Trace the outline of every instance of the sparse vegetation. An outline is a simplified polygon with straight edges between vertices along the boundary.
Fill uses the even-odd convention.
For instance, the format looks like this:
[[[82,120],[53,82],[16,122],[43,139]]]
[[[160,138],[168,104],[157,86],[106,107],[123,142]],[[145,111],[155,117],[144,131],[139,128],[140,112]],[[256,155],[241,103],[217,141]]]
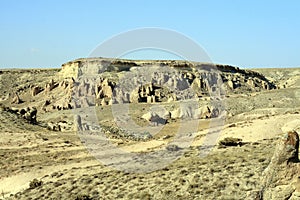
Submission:
[[[30,181],[29,186],[30,189],[32,189],[42,186],[43,182],[42,181],[37,179],[32,179],[34,180]]]
[[[228,146],[240,146],[244,143],[242,143],[242,139],[239,138],[228,137],[224,138],[225,139],[219,141],[219,145]]]
[[[92,200],[94,199],[89,196],[90,195],[84,194],[81,194],[77,195],[78,196],[74,199],[77,200]]]
[[[147,131],[141,132],[136,132],[128,131],[128,130],[117,127],[111,126],[112,127],[105,126],[101,126],[102,130],[105,132],[108,137],[126,139],[136,141],[145,141],[149,140],[153,138],[151,134]]]

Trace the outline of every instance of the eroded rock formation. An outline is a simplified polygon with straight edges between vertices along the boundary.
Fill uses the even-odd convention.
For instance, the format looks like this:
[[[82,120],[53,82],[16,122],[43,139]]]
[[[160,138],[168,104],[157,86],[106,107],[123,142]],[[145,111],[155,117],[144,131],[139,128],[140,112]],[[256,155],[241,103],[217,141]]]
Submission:
[[[144,103],[167,102],[218,95],[223,95],[226,93],[239,93],[247,91],[255,91],[275,89],[277,87],[262,75],[256,72],[226,65],[217,65],[183,61],[140,61],[116,59],[96,58],[89,58],[85,59],[79,59],[63,64],[60,74],[63,78],[70,77],[75,78],[77,83],[76,93],[80,96],[94,96],[97,100],[96,105],[108,105],[114,103]],[[115,78],[111,78],[105,72],[123,74]]]
[[[22,101],[17,93],[15,92],[11,102],[13,104],[18,104],[22,103]]]
[[[262,181],[262,189],[253,196],[253,199],[274,200],[282,200],[284,199],[289,200],[293,200],[300,199],[300,164],[298,154],[299,156],[299,134],[295,131],[291,131],[286,133],[279,142],[269,165],[265,170],[263,174]]]
[[[38,86],[32,86],[31,89],[31,95],[34,96],[35,96],[43,90]]]

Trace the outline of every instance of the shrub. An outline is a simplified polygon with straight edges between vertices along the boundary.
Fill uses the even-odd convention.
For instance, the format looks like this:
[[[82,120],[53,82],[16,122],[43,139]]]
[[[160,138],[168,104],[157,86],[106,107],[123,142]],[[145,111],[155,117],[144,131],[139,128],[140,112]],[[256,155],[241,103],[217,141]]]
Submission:
[[[75,200],[93,200],[91,199],[93,198],[88,195],[84,194],[80,194],[76,196]]]
[[[226,138],[222,139],[224,140],[219,141],[219,145],[228,146],[239,146],[243,145],[242,140],[243,139],[238,138],[228,137]]]
[[[33,189],[41,186],[43,182],[42,181],[37,179],[32,179],[34,180],[30,181],[29,186],[30,189]]]

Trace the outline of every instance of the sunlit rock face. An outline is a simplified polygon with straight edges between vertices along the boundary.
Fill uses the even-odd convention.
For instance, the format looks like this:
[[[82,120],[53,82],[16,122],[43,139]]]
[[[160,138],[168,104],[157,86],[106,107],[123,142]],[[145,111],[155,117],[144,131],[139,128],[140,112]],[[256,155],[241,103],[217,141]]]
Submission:
[[[98,100],[98,105],[105,105],[115,103],[144,103],[167,102],[212,96],[215,92],[219,95],[257,91],[275,89],[276,85],[259,73],[249,70],[240,69],[236,67],[225,65],[216,65],[205,63],[182,61],[154,60],[132,60],[99,58],[87,58],[85,59],[79,59],[63,64],[60,75],[63,79],[68,78],[73,78],[80,82],[80,88],[89,88]]]

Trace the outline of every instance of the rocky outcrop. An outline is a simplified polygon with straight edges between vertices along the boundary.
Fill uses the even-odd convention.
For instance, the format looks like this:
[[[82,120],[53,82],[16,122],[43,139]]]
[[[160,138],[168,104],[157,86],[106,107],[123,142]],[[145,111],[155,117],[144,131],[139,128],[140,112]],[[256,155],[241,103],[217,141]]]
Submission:
[[[53,79],[51,79],[50,82],[45,85],[45,89],[44,90],[46,94],[47,94],[60,84],[56,83],[55,83]],[[61,81],[64,83],[65,83],[65,81]]]
[[[114,103],[146,103],[165,102],[169,102],[173,100],[181,100],[194,98],[195,94],[189,86],[188,80],[184,79],[183,74],[182,74],[175,70],[171,70],[162,68],[155,66],[149,66],[146,71],[141,68],[137,68],[129,72],[120,79],[113,91]]]
[[[295,131],[291,131],[286,134],[283,137],[279,142],[269,165],[265,170],[263,174],[262,183],[262,187],[261,191],[257,192],[255,199],[259,199],[270,200],[268,199],[277,200],[282,200],[284,199],[289,200],[293,200],[300,199],[300,164],[298,156],[299,154],[299,134]]]
[[[83,129],[82,121],[80,115],[75,115],[74,118],[74,129],[77,131],[82,131]]]
[[[93,96],[97,98],[96,105],[106,105],[114,103],[146,103],[169,102],[194,98],[201,98],[210,96],[214,93],[222,95],[225,94],[224,88],[227,88],[226,93],[241,93],[247,91],[256,91],[274,89],[277,87],[262,75],[256,72],[226,65],[221,65],[205,64],[196,62],[180,61],[142,61],[115,59],[98,58],[88,58],[84,59],[79,59],[66,63],[62,65],[61,75],[65,78],[72,77],[76,79],[77,85],[76,93],[80,96]],[[109,72],[122,73],[118,80],[112,80],[110,76],[104,75],[104,72]],[[63,82],[61,87],[67,87]],[[86,77],[95,77],[90,79]]]
[[[170,112],[169,112],[165,110],[158,110],[156,111],[151,111],[143,115],[142,118],[145,119],[145,120],[150,122],[155,125],[164,124],[166,123],[169,118],[170,120]]]
[[[212,106],[204,105],[199,107],[195,102],[189,101],[185,101],[179,108],[171,109],[170,111],[163,109],[155,108],[152,110],[142,115],[142,120],[143,119],[150,122],[155,125],[164,124],[168,122],[168,120],[173,119],[205,119],[217,117],[219,113],[218,114],[218,109],[214,109]]]
[[[56,87],[58,86],[58,83],[55,83],[53,79],[51,79],[51,81],[45,85],[44,89],[42,87],[38,86],[33,86],[33,85],[30,87],[31,91],[31,95],[34,96],[35,96],[41,92],[45,91],[44,92],[46,93],[44,94],[47,94]]]
[[[37,109],[34,107],[20,108],[22,109],[12,107],[10,108],[7,107],[6,109],[7,111],[15,114],[20,116],[27,121],[32,124],[36,124],[37,122]]]
[[[194,106],[196,105],[187,104],[183,104],[181,107],[174,110],[170,112],[172,120],[173,119],[206,119],[216,117],[218,116],[218,109],[216,109],[212,107],[207,105],[199,107]]]
[[[38,86],[32,86],[31,89],[31,94],[32,96],[36,96],[38,94],[42,91],[42,90],[43,89]]]
[[[111,105],[112,103],[113,91],[115,84],[115,83],[111,81],[106,78],[105,79],[101,78],[100,77],[100,81],[94,85],[90,86],[95,88],[95,93],[96,99],[100,100],[98,104],[97,105],[105,106],[106,105]]]
[[[48,99],[45,100],[41,108],[43,111],[47,112],[55,110],[68,110],[73,108],[74,106],[71,101],[70,98],[66,97],[68,98],[63,98],[58,101],[54,103],[52,103],[52,101]]]
[[[18,94],[17,94],[15,91],[14,96],[12,99],[11,103],[14,104],[19,104],[23,102],[20,98]]]
[[[52,109],[63,110],[65,110],[72,109],[72,105],[66,101],[66,102],[61,103],[63,104],[57,104],[52,106]]]
[[[47,110],[52,109],[62,110],[76,108],[94,106],[103,106],[126,103],[154,103],[192,100],[211,100],[215,95],[223,97],[227,94],[266,90],[274,89],[277,87],[262,75],[253,71],[240,69],[236,67],[219,65],[215,66],[201,63],[182,61],[133,61],[117,59],[92,58],[90,59],[80,59],[64,64],[60,73],[64,79],[59,82],[59,88],[62,88],[68,94],[64,101],[51,102],[51,105],[47,105]],[[169,110],[169,118],[174,119],[204,119],[213,118],[219,116],[222,111],[213,101],[211,104],[198,106],[185,105]],[[153,112],[150,112],[141,117],[155,125],[163,124],[169,121],[165,117]],[[51,88],[52,82],[46,88]]]
[[[66,122],[68,121],[59,121],[57,122],[49,122],[47,125],[47,129],[53,131],[63,131],[61,132],[72,131],[73,129],[73,124],[71,123]]]
[[[44,90],[44,94],[48,96],[45,99],[41,109],[46,112],[48,112],[54,110],[66,110],[74,108],[74,103],[72,102],[73,88],[75,83],[74,79],[69,78],[63,80],[59,82],[55,82],[52,78],[49,83],[47,83]],[[56,87],[58,91],[53,92],[53,91]]]

